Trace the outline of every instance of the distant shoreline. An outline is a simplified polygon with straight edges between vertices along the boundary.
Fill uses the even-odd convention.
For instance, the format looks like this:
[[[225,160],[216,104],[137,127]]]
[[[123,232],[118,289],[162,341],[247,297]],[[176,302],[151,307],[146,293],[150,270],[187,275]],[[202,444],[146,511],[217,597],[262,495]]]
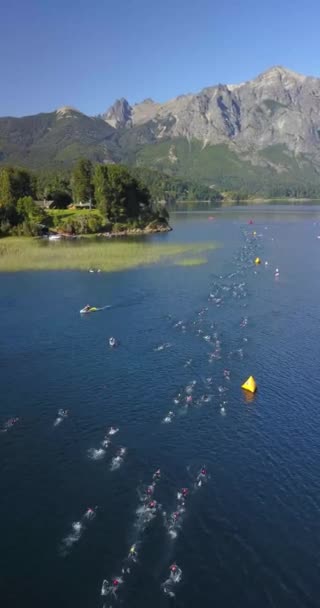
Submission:
[[[320,198],[299,198],[285,197],[283,198],[256,198],[250,199],[234,200],[230,199],[223,202],[222,205],[231,203],[237,205],[243,203],[261,204],[265,203],[274,202],[280,202],[278,203],[284,202],[289,203],[293,205],[296,203],[303,203],[316,202],[320,204]]]

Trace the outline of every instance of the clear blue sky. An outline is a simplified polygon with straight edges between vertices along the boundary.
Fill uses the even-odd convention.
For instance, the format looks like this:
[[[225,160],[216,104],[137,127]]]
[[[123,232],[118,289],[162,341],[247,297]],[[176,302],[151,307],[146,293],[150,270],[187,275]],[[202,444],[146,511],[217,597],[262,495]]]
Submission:
[[[319,0],[270,0],[263,2],[256,0],[162,0],[158,2],[151,0],[3,0],[0,22],[0,47],[1,77],[0,115],[23,115],[52,110],[63,105],[72,105],[90,115],[102,112],[119,97],[126,97],[132,104],[147,97],[161,101],[220,82],[234,83],[249,79],[272,65],[280,64],[303,73],[320,76],[319,56],[320,40],[319,28],[320,10]]]

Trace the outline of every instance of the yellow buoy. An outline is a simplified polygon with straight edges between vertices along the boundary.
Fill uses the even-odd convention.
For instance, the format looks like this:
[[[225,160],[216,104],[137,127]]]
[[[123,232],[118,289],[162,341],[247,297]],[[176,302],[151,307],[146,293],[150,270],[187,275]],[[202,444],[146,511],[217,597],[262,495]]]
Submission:
[[[252,393],[255,393],[257,389],[257,385],[255,380],[253,376],[251,376],[242,384],[241,388],[242,388]]]
[[[261,263],[261,260],[258,256],[255,260],[255,264],[257,265]]]

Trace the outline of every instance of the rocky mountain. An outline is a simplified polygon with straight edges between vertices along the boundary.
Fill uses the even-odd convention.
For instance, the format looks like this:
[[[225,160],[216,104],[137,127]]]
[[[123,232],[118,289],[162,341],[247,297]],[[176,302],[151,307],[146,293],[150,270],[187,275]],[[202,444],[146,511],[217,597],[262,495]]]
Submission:
[[[247,187],[252,190],[258,184],[268,180],[320,183],[320,79],[304,76],[279,66],[271,68],[253,80],[235,85],[218,85],[206,88],[196,94],[183,95],[162,104],[148,99],[133,106],[122,98],[98,118],[90,118],[71,108],[64,108],[52,113],[23,118],[0,118],[0,158],[2,162],[17,162],[28,165],[72,163],[81,154],[101,162],[126,162],[130,164],[147,166],[178,175],[186,175],[225,187]]]

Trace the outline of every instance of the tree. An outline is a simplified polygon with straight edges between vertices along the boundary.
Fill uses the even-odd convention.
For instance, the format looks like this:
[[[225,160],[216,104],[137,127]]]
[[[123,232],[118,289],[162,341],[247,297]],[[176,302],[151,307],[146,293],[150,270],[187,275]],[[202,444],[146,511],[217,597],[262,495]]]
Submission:
[[[26,196],[20,198],[17,202],[17,207],[16,205],[17,212],[19,216],[20,221],[27,221],[40,224],[39,223],[43,222],[46,218],[46,213],[42,208],[38,207],[30,196]]]
[[[72,201],[72,199],[69,193],[65,191],[59,190],[54,190],[49,193],[48,199],[53,201],[53,204],[54,208],[59,209],[66,209],[68,206]]]
[[[109,184],[108,167],[105,165],[96,165],[93,178],[94,192],[94,196],[96,203],[97,207],[104,216],[108,217],[108,206]]]
[[[7,206],[8,205],[15,205],[18,199],[25,196],[34,196],[34,179],[29,172],[24,169],[10,167],[6,167],[0,170],[0,204]]]
[[[126,167],[119,165],[97,165],[95,169],[93,181],[94,185],[94,193],[97,206],[100,211],[106,218],[112,222],[126,222],[131,220],[144,221],[150,220],[152,215],[151,198],[149,190],[145,187],[141,181],[136,179]]]
[[[85,203],[90,201],[93,195],[92,176],[92,165],[91,161],[84,159],[80,159],[76,164],[73,170],[71,180],[73,199],[76,204],[81,202]]]
[[[30,174],[27,170],[19,168],[14,168],[12,176],[13,182],[14,196],[15,202],[22,197],[30,197],[34,198],[35,192],[35,183],[34,176]]]
[[[14,199],[14,192],[12,179],[10,174],[10,170],[7,168],[2,168],[0,172],[0,206],[4,208],[14,205],[15,200]]]
[[[109,220],[113,222],[120,222],[126,220],[126,211],[128,179],[128,171],[118,165],[113,165],[108,168],[108,181],[106,201],[106,214]]]

